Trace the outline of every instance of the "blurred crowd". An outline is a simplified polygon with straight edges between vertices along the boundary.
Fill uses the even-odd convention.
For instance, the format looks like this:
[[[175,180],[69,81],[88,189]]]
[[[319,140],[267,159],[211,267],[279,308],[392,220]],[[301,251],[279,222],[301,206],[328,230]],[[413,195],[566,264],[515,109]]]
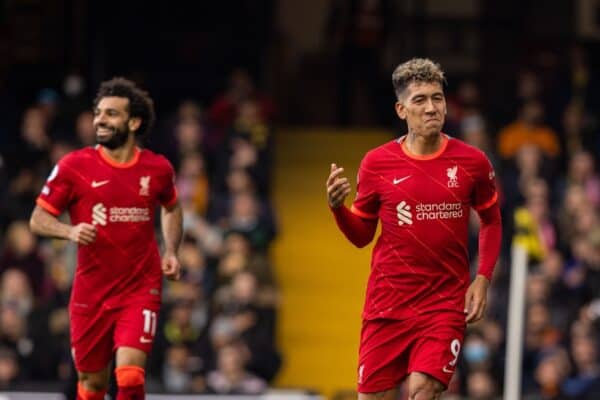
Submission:
[[[282,359],[276,344],[275,331],[279,296],[269,256],[269,247],[277,232],[276,220],[270,202],[270,180],[273,134],[271,125],[275,110],[272,101],[257,89],[248,73],[236,68],[231,74],[227,88],[204,108],[192,100],[182,101],[172,115],[164,116],[143,145],[164,155],[172,162],[177,174],[176,186],[184,213],[184,237],[180,252],[182,280],[165,284],[161,312],[153,351],[149,360],[146,382],[149,392],[253,394],[264,392],[281,367]],[[5,142],[0,151],[0,275],[0,390],[24,387],[30,381],[67,382],[65,393],[74,396],[75,378],[69,347],[68,301],[76,262],[76,245],[62,240],[40,240],[29,231],[28,220],[38,194],[53,165],[69,151],[95,144],[91,95],[94,89],[86,92],[82,77],[71,75],[66,78],[63,89],[49,88],[40,90],[34,101],[21,111],[18,132]]]

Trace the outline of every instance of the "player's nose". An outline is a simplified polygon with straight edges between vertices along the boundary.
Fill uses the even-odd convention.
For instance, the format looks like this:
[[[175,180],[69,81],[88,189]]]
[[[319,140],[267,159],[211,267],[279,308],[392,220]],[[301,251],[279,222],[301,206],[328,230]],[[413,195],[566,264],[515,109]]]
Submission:
[[[426,100],[425,107],[425,112],[430,113],[432,113],[436,111],[433,102],[434,101],[430,98]]]

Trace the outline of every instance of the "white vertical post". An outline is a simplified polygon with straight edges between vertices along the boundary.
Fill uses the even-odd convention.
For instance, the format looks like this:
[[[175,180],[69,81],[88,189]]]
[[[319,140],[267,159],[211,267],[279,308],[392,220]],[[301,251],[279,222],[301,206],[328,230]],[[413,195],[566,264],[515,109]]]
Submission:
[[[519,400],[521,396],[522,358],[525,302],[525,287],[528,271],[528,259],[526,250],[522,246],[514,245],[512,249],[511,278],[510,284],[506,352],[504,387],[504,400]]]

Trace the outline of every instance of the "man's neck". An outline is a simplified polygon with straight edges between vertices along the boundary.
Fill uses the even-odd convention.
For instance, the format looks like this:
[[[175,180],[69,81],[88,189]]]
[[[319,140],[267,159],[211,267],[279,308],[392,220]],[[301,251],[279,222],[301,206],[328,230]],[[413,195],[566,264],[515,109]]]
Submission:
[[[427,136],[419,135],[413,132],[409,132],[404,142],[405,148],[411,153],[417,155],[427,155],[432,154],[438,151],[441,145],[442,141],[442,137],[441,133],[435,135]]]
[[[129,142],[129,141],[122,146],[115,149],[110,149],[102,145],[103,152],[109,157],[116,162],[121,164],[126,163],[132,160],[135,154],[135,142],[133,141]]]

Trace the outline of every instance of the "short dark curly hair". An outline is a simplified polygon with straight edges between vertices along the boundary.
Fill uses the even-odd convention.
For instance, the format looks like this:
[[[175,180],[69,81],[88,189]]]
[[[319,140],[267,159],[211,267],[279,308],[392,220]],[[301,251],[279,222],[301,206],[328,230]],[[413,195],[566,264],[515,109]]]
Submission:
[[[398,66],[393,73],[392,78],[393,84],[397,98],[400,99],[411,82],[439,83],[443,87],[446,82],[445,75],[439,64],[438,64],[427,58],[414,58]]]
[[[151,129],[156,119],[153,101],[147,92],[141,89],[132,81],[122,77],[116,77],[106,81],[102,82],[100,86],[94,102],[94,107],[97,107],[101,99],[105,97],[120,97],[129,99],[129,108],[128,110],[130,117],[140,118],[142,121],[140,126],[136,132],[136,136],[141,136],[147,134]]]

